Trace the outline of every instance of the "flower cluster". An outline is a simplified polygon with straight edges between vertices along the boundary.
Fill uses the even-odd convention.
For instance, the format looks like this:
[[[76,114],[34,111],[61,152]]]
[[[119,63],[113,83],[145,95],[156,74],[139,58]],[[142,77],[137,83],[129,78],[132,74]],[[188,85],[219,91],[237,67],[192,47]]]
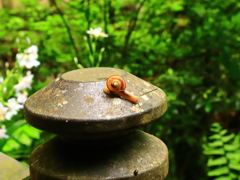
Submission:
[[[87,34],[93,35],[94,37],[98,38],[100,36],[104,37],[108,37],[108,35],[106,33],[102,32],[102,28],[100,27],[94,29],[92,28],[89,29],[91,30],[87,30]]]
[[[0,91],[2,91],[2,93],[0,93],[0,126],[2,123],[2,128],[0,128],[0,139],[3,138],[8,138],[8,135],[6,135],[7,130],[6,129],[4,125],[3,125],[5,120],[11,120],[14,115],[17,115],[19,110],[23,108],[23,105],[27,98],[28,94],[27,89],[31,89],[31,83],[32,85],[34,75],[32,74],[31,73],[30,69],[34,67],[36,67],[40,65],[40,61],[37,61],[38,56],[37,51],[38,53],[38,49],[37,46],[33,45],[32,46],[24,50],[24,53],[20,53],[16,55],[16,61],[19,66],[16,65],[12,70],[9,70],[9,72],[5,78],[1,77],[0,78]],[[17,78],[18,83],[14,85],[15,84],[9,84],[11,83],[13,78]],[[6,92],[11,92],[11,94],[7,94],[8,100],[5,100],[4,94],[8,93]],[[28,70],[26,74],[24,74],[24,68],[27,68]]]
[[[24,66],[29,69],[33,68],[31,67],[36,67],[40,65],[40,63],[41,62],[37,61],[38,56],[37,51],[38,53],[38,47],[34,45],[32,45],[32,46],[24,50],[24,53],[18,53],[16,56],[18,62],[21,67]]]

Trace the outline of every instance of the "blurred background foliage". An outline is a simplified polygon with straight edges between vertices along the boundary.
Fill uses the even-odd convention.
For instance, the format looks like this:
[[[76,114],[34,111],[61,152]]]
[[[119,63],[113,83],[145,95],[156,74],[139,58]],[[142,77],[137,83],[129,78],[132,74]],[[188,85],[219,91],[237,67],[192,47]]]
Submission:
[[[1,74],[5,73],[5,62],[14,65],[16,53],[19,48],[26,48],[28,44],[26,38],[30,39],[32,43],[38,46],[41,65],[33,70],[34,80],[30,93],[35,92],[53,80],[60,74],[77,68],[81,65],[86,68],[92,66],[89,59],[92,49],[87,47],[91,42],[91,37],[85,32],[91,28],[101,27],[108,37],[96,39],[96,53],[104,47],[100,66],[121,68],[160,87],[166,93],[168,101],[168,110],[164,116],[144,128],[144,130],[155,135],[163,140],[169,148],[170,168],[167,179],[174,180],[195,179],[199,180],[210,179],[240,179],[240,162],[239,157],[232,165],[228,164],[240,154],[227,157],[227,153],[219,154],[210,150],[224,149],[224,144],[210,144],[218,139],[212,138],[213,132],[223,135],[232,134],[232,138],[222,141],[227,145],[234,146],[231,152],[239,151],[240,137],[240,32],[240,2],[236,0],[217,0],[213,1],[207,0],[161,0],[74,0],[70,1],[50,0],[43,1],[31,0],[22,0],[20,1],[5,1],[0,10],[0,60]],[[30,152],[39,144],[48,139],[51,135],[36,131],[22,121],[14,119],[19,123],[15,126],[8,129],[10,137],[7,141],[8,145],[1,149],[5,153],[21,160],[26,160]],[[11,131],[15,128],[20,132],[24,127],[28,133],[23,142],[19,141],[17,146],[11,144]],[[221,173],[214,173],[213,170],[227,165],[228,169]],[[213,123],[219,123],[218,132],[212,130]],[[227,161],[213,161],[221,156],[226,157]],[[221,127],[227,131],[221,134]]]

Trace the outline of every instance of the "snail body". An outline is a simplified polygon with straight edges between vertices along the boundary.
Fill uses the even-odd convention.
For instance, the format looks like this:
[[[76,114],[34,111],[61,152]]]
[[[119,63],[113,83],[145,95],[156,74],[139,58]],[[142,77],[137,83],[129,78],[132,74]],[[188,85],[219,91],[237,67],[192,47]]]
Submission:
[[[116,75],[113,75],[109,77],[106,82],[106,87],[105,85],[103,92],[109,95],[116,95],[122,97],[122,98],[127,100],[135,104],[138,103],[139,98],[136,96],[127,91],[126,90],[126,83],[124,79],[120,76]]]

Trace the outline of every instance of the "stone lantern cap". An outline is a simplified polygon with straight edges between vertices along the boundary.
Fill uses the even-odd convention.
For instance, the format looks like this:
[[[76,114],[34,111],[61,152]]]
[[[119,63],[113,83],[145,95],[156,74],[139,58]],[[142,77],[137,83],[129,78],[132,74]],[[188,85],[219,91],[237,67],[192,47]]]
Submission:
[[[137,128],[154,120],[163,115],[167,108],[166,97],[165,93],[159,88],[123,70],[112,68],[85,68],[87,69],[75,70],[65,73],[60,77],[28,98],[24,105],[26,120],[33,126],[39,129],[53,133],[65,138],[72,139],[97,139],[106,138],[123,135]],[[103,90],[106,85],[106,80],[113,75],[119,75],[126,81],[126,89],[131,93],[139,97],[139,102],[134,104],[120,97],[114,96],[110,96],[104,93]]]

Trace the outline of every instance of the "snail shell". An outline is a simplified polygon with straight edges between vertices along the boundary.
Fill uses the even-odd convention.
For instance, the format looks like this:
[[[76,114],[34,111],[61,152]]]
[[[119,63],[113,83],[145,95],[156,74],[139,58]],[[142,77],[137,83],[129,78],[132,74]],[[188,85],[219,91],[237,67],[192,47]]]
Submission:
[[[139,100],[139,98],[137,97],[125,90],[126,88],[126,83],[122,77],[117,75],[113,75],[109,77],[106,83],[106,87],[104,87],[104,93],[111,95],[116,95],[121,97],[131,102],[136,104]]]
[[[109,90],[114,92],[117,91],[124,91],[126,88],[126,83],[122,77],[117,75],[113,75],[109,77],[106,83],[107,87]]]

